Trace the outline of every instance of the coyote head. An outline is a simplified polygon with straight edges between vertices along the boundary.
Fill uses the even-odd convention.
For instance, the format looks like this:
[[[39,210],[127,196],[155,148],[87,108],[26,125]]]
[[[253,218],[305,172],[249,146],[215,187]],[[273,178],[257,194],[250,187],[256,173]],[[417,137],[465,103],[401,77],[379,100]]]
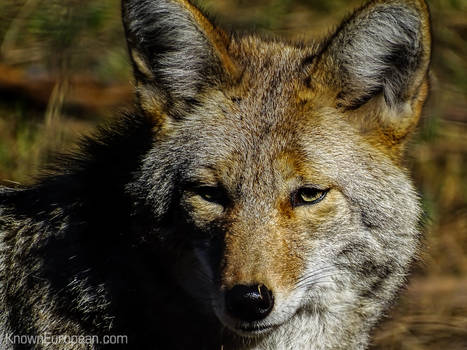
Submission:
[[[191,2],[183,0],[123,0],[124,23],[135,75],[138,106],[145,115],[154,121],[154,148],[145,158],[139,180],[128,188],[151,208],[151,215],[160,219],[159,236],[178,252],[172,266],[181,286],[197,299],[204,309],[213,312],[230,333],[253,342],[288,345],[298,328],[303,343],[315,343],[317,348],[362,348],[366,342],[366,334],[390,302],[403,282],[417,248],[420,210],[417,195],[401,163],[405,143],[418,121],[428,88],[427,73],[430,56],[429,10],[423,0],[373,0],[355,12],[329,37],[321,43],[297,44],[251,36],[230,35],[215,26]]]

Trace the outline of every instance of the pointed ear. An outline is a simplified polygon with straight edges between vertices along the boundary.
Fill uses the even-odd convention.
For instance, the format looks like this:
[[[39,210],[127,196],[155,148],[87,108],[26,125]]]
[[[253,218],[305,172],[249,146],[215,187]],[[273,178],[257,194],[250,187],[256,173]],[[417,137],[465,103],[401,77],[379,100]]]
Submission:
[[[402,140],[417,123],[423,103],[427,95],[428,79],[427,75],[430,58],[431,46],[430,23],[428,8],[424,0],[373,0],[358,10],[341,25],[336,32],[325,44],[320,55],[313,64],[312,73],[325,86],[331,86],[333,91],[328,91],[336,107],[345,112],[364,115],[366,127],[376,127],[395,144]]]
[[[122,0],[122,9],[123,19],[129,50],[133,65],[139,99],[143,110],[152,114],[158,114],[162,113],[176,114],[184,111],[196,102],[199,95],[204,89],[216,87],[235,73],[235,66],[227,52],[229,38],[224,32],[217,28],[203,15],[199,9],[186,0]]]

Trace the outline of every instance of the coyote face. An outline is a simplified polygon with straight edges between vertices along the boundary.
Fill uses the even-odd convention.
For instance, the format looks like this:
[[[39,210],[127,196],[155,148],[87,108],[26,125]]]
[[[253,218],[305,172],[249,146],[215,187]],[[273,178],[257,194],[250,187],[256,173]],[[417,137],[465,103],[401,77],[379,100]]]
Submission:
[[[254,36],[229,36],[213,25],[188,1],[124,1],[124,20],[136,77],[140,106],[157,123],[158,147],[145,161],[145,174],[151,177],[177,173],[164,186],[152,189],[147,198],[154,198],[154,212],[162,212],[160,194],[177,193],[173,199],[179,211],[175,231],[189,244],[178,270],[181,282],[190,294],[207,302],[222,323],[236,335],[252,338],[251,343],[257,342],[277,346],[295,342],[319,344],[317,348],[360,348],[366,343],[366,335],[403,282],[417,248],[419,233],[417,228],[420,212],[417,196],[401,163],[405,140],[416,125],[427,93],[427,74],[430,52],[429,14],[423,0],[372,1],[357,11],[330,37],[321,44],[295,45],[278,41],[266,41]],[[134,188],[146,188],[151,179],[143,177]],[[307,332],[298,337],[296,329]]]
[[[404,282],[419,245],[418,223],[421,213],[418,197],[402,164],[405,143],[417,123],[427,94],[430,51],[429,13],[424,0],[372,0],[346,20],[333,35],[320,43],[296,44],[250,36],[229,35],[211,23],[191,2],[184,0],[123,0],[123,19],[135,76],[138,110],[95,141],[88,141],[81,156],[66,163],[64,172],[47,178],[33,187],[19,190],[0,190],[0,337],[5,334],[127,334],[130,349],[325,349],[365,349],[369,333]],[[106,348],[78,344],[68,347],[73,350]],[[37,346],[41,350],[54,350],[54,344]]]

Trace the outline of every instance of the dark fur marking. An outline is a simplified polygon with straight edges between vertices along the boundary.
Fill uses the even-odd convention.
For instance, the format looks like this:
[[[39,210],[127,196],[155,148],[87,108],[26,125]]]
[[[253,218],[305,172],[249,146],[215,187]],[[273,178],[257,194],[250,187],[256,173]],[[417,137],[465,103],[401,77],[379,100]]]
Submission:
[[[302,67],[305,67],[310,65],[314,62],[317,57],[316,55],[309,55],[303,59],[303,60],[301,64]]]

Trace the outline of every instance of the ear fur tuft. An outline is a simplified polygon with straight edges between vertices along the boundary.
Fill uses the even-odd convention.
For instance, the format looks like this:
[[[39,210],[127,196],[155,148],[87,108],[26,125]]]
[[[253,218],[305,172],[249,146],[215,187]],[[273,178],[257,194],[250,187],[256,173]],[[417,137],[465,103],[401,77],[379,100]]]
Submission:
[[[122,0],[123,20],[130,52],[132,58],[137,84],[143,84],[145,89],[152,89],[159,100],[162,95],[166,103],[178,108],[182,108],[194,100],[204,87],[216,85],[226,74],[223,59],[226,60],[224,41],[228,37],[211,24],[196,7],[186,0]]]
[[[375,96],[382,94],[388,108],[398,108],[413,97],[425,78],[430,58],[429,12],[423,0],[404,0],[385,1],[371,1],[355,13],[346,21],[341,26],[330,40],[322,55],[329,75],[327,79],[332,79],[339,88],[338,103],[348,109],[357,109]]]

